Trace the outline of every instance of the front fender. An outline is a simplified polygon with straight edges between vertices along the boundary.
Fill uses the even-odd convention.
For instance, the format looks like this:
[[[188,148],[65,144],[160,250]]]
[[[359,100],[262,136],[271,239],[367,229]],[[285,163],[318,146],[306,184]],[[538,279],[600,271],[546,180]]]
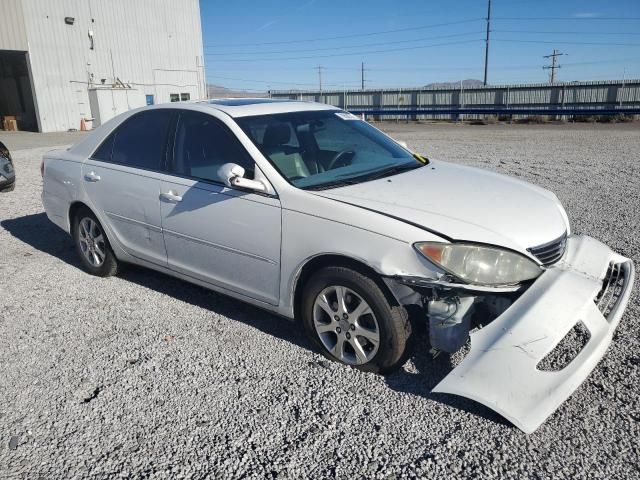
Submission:
[[[419,276],[423,278],[436,278],[436,268],[412,248],[412,241],[408,241],[348,224],[296,211],[283,210],[282,253],[281,258],[282,272],[280,313],[290,317],[294,316],[294,291],[301,272],[306,264],[319,256],[326,255],[339,256],[354,260],[367,266],[382,277],[411,276]],[[427,238],[429,234],[425,232],[423,238]]]

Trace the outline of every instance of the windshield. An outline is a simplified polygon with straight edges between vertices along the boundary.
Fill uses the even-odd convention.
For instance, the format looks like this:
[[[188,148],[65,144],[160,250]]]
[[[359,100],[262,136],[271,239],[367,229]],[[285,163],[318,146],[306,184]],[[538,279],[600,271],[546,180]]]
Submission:
[[[403,170],[423,166],[426,160],[412,154],[375,128],[351,114],[343,111],[328,110],[289,113],[239,118],[237,122],[265,156],[288,181],[299,188],[317,189],[356,183],[378,177],[398,173]]]

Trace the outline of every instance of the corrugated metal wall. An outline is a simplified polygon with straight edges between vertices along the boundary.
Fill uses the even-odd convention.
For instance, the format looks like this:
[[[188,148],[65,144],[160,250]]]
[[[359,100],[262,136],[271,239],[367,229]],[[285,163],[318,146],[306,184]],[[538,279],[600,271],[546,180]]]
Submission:
[[[0,50],[6,50],[27,51],[28,47],[27,43],[27,39],[22,9],[21,0],[1,0],[0,11]]]
[[[116,77],[149,95],[154,95],[155,103],[168,102],[170,93],[189,93],[191,99],[206,97],[199,0],[21,0],[41,131],[62,131],[79,127],[81,117],[91,117],[87,88],[89,80],[99,85],[103,78],[108,85]],[[65,23],[65,17],[74,17],[73,25]],[[89,33],[93,33],[93,49]]]
[[[272,91],[271,96],[275,98],[285,98],[326,103],[345,108],[357,110],[368,109],[382,110],[386,109],[445,108],[470,107],[578,107],[605,107],[624,106],[640,106],[640,79],[594,82],[576,82],[553,84],[522,84],[468,88],[398,89],[329,91],[321,92],[281,91]],[[454,115],[444,115],[435,114],[413,116],[418,119],[445,118],[454,118]],[[384,115],[385,119],[406,118],[406,115]]]

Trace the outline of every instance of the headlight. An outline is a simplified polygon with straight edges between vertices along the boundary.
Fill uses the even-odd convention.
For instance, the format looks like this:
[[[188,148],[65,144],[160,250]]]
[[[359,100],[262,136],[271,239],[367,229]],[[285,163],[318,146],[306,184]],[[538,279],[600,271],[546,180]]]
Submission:
[[[420,242],[413,245],[418,252],[437,265],[467,283],[479,285],[494,286],[515,284],[536,278],[541,274],[542,270],[536,263],[522,255],[510,251],[497,248],[468,244],[452,244],[432,242]]]

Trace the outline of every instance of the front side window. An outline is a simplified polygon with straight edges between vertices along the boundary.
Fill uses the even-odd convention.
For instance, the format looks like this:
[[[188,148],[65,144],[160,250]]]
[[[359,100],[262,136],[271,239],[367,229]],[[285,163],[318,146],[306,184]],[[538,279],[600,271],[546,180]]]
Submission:
[[[171,93],[170,96],[170,102],[179,102],[180,100],[180,95],[176,93]]]
[[[171,110],[158,109],[138,113],[128,119],[109,136],[91,156],[95,159],[115,163],[127,166],[152,170],[161,170],[167,141],[167,137],[171,124],[173,114]]]
[[[176,132],[173,159],[172,172],[184,176],[219,183],[223,181],[218,175],[218,170],[224,163],[235,163],[245,168],[245,178],[253,178],[255,165],[253,160],[235,137],[222,123],[211,116],[200,112],[190,111],[183,111],[180,115]]]
[[[317,189],[360,182],[425,165],[422,157],[415,156],[369,124],[346,112],[331,110],[288,113],[240,118],[236,121],[265,156],[289,182],[300,188]]]
[[[180,96],[180,100],[183,101],[189,101],[190,99],[190,93],[181,93]]]

